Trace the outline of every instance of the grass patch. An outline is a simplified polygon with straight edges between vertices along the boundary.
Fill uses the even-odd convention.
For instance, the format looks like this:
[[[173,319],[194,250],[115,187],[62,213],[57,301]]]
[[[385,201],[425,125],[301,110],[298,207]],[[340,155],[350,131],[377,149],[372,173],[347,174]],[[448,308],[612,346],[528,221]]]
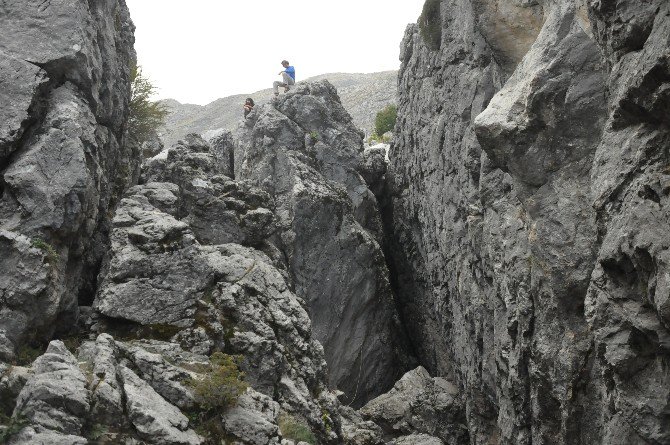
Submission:
[[[279,418],[279,426],[282,437],[297,442],[303,441],[313,445],[317,443],[315,436],[305,421],[299,419],[288,413],[282,413]]]
[[[103,437],[109,433],[109,430],[107,426],[100,424],[94,424],[91,429],[91,430],[88,435],[88,438],[94,441],[98,441],[103,438]]]
[[[76,355],[76,351],[82,344],[86,339],[86,337],[82,335],[73,335],[62,338],[61,340],[66,348],[74,355]]]

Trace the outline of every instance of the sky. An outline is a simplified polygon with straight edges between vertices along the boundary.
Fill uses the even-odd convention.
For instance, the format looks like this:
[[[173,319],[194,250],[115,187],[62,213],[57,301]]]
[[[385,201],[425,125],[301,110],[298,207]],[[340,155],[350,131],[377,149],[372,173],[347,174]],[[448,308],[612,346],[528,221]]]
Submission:
[[[180,102],[204,105],[219,98],[237,94],[245,94],[271,87],[273,81],[280,80],[281,62],[285,58],[295,67],[297,81],[316,75],[334,72],[367,73],[399,69],[399,46],[408,23],[415,23],[425,0],[296,0],[291,1],[250,0],[126,0],[136,29],[136,49],[143,74],[158,88],[156,99],[173,98]]]

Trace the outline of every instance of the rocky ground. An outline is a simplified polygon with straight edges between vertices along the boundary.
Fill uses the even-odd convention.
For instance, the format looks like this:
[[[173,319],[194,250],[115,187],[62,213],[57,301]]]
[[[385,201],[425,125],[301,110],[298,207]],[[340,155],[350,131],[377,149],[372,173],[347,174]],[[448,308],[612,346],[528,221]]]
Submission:
[[[401,52],[398,122],[391,149],[364,146],[363,135],[328,80],[307,82],[256,109],[235,129],[208,140],[191,133],[161,152],[159,143],[140,148],[128,138],[129,67],[134,63],[133,27],[123,0],[34,2],[19,0],[3,6],[0,20],[0,247],[0,443],[15,444],[415,444],[670,444],[668,353],[669,156],[670,4],[664,1],[548,1],[445,0],[429,2],[435,13],[407,29]]]

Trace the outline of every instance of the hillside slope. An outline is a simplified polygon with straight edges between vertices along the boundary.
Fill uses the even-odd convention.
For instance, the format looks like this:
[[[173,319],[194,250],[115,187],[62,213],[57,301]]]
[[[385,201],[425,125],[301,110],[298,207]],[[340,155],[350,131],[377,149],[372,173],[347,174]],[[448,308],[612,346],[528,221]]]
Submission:
[[[246,97],[252,97],[258,106],[267,102],[272,96],[271,87],[251,94],[234,95],[218,99],[206,105],[183,104],[173,99],[164,100],[171,112],[161,133],[162,138],[166,146],[170,146],[189,133],[205,133],[212,130],[222,129],[231,130],[235,128],[242,117],[242,106]],[[386,105],[397,102],[396,84],[398,75],[395,70],[368,74],[356,73],[338,73],[324,74],[307,79],[306,81],[316,81],[326,79],[336,87],[343,105],[352,117],[355,124],[369,135],[373,126],[375,114]]]

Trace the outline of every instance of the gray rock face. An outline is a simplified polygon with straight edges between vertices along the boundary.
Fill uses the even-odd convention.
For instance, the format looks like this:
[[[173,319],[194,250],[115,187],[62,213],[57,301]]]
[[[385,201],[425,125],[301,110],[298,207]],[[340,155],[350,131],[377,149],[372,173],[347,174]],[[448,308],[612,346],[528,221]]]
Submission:
[[[104,252],[103,241],[111,210],[140,160],[125,142],[125,126],[129,97],[129,68],[135,57],[133,47],[133,26],[124,2],[108,0],[94,2],[61,0],[42,3],[18,0],[4,4],[0,24],[0,95],[2,105],[0,131],[0,230],[3,234],[3,266],[0,272],[0,358],[12,359],[16,348],[27,342],[49,340],[53,332],[71,325],[76,317],[78,296],[90,300],[97,267]],[[16,305],[24,297],[27,304]]]
[[[327,81],[298,85],[294,92],[281,96],[274,104],[260,107],[248,117],[238,136],[239,140],[235,153],[235,178],[252,182],[273,196],[279,229],[275,242],[283,254],[297,294],[306,301],[316,337],[323,345],[329,367],[329,384],[345,392],[345,401],[356,406],[390,387],[404,368],[404,339],[398,328],[394,297],[388,282],[388,273],[380,245],[382,231],[376,200],[359,173],[363,169],[362,138],[339,102],[336,91]]]
[[[155,443],[164,444],[182,444],[187,445],[200,444],[201,440],[192,430],[188,430],[188,418],[175,407],[167,402],[150,386],[129,369],[122,366],[119,370],[124,392],[126,396],[126,407],[128,416],[141,437]]]
[[[279,444],[279,429],[277,425],[277,419],[279,411],[279,404],[269,397],[252,390],[250,390],[241,396],[236,407],[230,410],[223,415],[223,427],[237,437],[252,445]]]
[[[190,353],[209,355],[217,350],[241,356],[240,366],[251,389],[230,412],[222,411],[220,423],[225,432],[245,443],[280,443],[276,416],[280,408],[304,419],[321,443],[337,443],[341,440],[337,399],[326,387],[326,366],[321,345],[312,336],[312,326],[302,301],[291,290],[281,254],[268,240],[274,229],[273,201],[269,194],[247,182],[235,181],[224,175],[208,144],[198,136],[190,136],[167,152],[165,158],[149,161],[143,177],[150,182],[129,189],[114,217],[110,253],[101,272],[99,291],[93,306],[101,317],[96,330],[141,338],[160,338],[178,344]],[[181,368],[170,364],[177,360],[155,346],[118,346],[124,358],[131,361],[135,375],[173,405],[183,410],[197,410],[190,390],[179,383],[188,377]],[[165,416],[157,412],[142,429],[132,422],[148,438],[154,428],[166,424]],[[131,375],[133,387],[141,384]]]
[[[388,186],[392,196],[384,203],[388,245],[402,316],[422,363],[433,374],[450,378],[462,388],[471,443],[668,443],[667,402],[670,385],[665,365],[668,361],[667,283],[668,216],[668,116],[670,15],[667,2],[541,1],[503,3],[492,0],[450,0],[441,2],[442,41],[439,50],[429,50],[416,27],[409,26],[401,51],[399,127],[391,149]]]
[[[51,342],[45,354],[36,360],[18,397],[12,417],[14,423],[24,426],[9,437],[9,443],[16,445],[42,443],[85,444],[94,439],[114,443],[135,443],[141,439],[152,444],[199,444],[203,442],[189,426],[189,420],[167,399],[175,394],[175,387],[195,373],[185,370],[190,365],[207,363],[207,357],[189,357],[175,344],[164,344],[163,348],[170,348],[172,365],[158,359],[164,357],[152,351],[153,344],[116,342],[110,335],[102,334],[97,339],[83,344],[77,360],[59,340]],[[183,387],[182,393],[193,399],[192,391]]]
[[[454,444],[463,444],[469,441],[467,428],[465,424],[465,411],[460,399],[457,387],[452,383],[442,378],[432,378],[423,367],[419,367],[403,376],[394,386],[392,390],[368,402],[360,411],[363,418],[374,422],[381,427],[386,438],[398,438],[405,435],[420,434],[425,434],[437,439],[437,443]],[[404,439],[403,443],[411,443]]]
[[[49,346],[45,354],[36,360],[33,367],[33,374],[28,380],[18,397],[12,417],[23,419],[30,424],[31,428],[24,428],[11,443],[38,443],[35,434],[41,438],[53,436],[55,441],[75,443],[87,443],[81,436],[86,415],[90,408],[87,380],[79,368],[76,360],[60,341],[54,341]]]

